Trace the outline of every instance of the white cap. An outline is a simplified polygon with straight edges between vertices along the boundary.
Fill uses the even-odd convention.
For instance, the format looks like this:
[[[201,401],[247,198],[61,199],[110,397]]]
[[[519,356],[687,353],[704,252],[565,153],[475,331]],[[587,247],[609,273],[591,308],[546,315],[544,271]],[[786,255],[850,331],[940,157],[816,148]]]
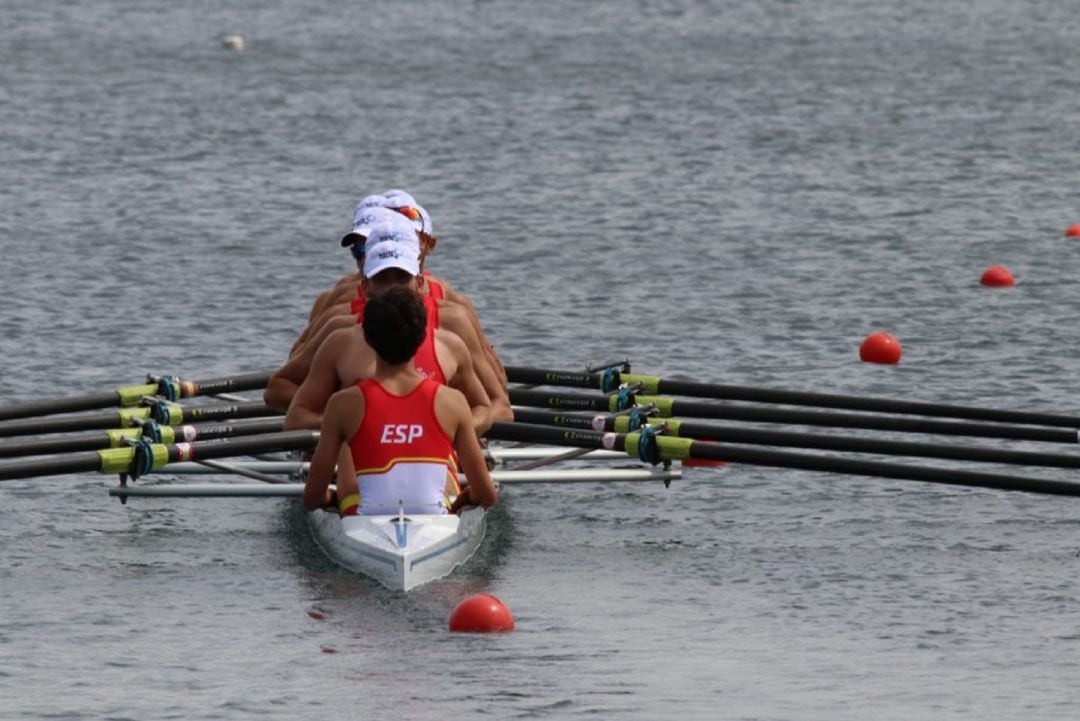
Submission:
[[[419,275],[420,269],[419,259],[420,255],[419,241],[413,229],[394,224],[380,223],[369,232],[365,245],[364,262],[364,277],[371,278],[387,268],[398,268],[404,270],[414,276]]]
[[[411,194],[404,190],[395,188],[388,190],[383,193],[383,197],[387,199],[395,199],[403,205],[412,206],[416,206],[416,202]]]
[[[347,247],[358,242],[363,242],[375,226],[382,223],[402,226],[409,229],[414,229],[414,223],[408,218],[393,210],[380,206],[370,206],[363,209],[358,209],[354,217],[352,230],[341,239],[341,247]]]
[[[381,207],[386,206],[387,196],[378,194],[374,194],[362,198],[358,203],[354,212],[354,217],[362,211],[362,210],[373,207]]]
[[[416,202],[412,195],[405,191],[400,189],[391,189],[384,193],[385,202],[384,207],[393,209],[410,208],[415,209],[420,217],[415,220],[410,219],[413,223],[416,230],[424,232],[428,234],[432,234],[432,224],[430,216],[425,209]]]

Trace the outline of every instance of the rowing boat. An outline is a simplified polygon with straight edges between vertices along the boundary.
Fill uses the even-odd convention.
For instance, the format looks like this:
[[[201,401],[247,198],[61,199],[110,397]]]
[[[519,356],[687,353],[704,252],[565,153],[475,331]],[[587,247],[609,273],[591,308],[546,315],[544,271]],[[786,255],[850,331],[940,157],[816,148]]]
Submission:
[[[403,514],[341,517],[335,513],[318,510],[308,513],[312,536],[328,558],[349,571],[367,575],[392,591],[408,591],[424,584],[444,578],[473,556],[483,539],[487,516],[481,508],[469,508],[456,515]],[[109,487],[109,495],[125,499],[131,497],[298,498],[302,492],[303,484],[284,480],[305,468],[305,464],[294,462],[241,461],[228,464],[200,461],[212,465],[202,466],[188,462],[169,465],[169,471],[178,475],[207,472],[233,472],[242,475],[258,474],[264,482],[258,484],[169,482],[157,484]],[[683,477],[678,468],[608,468],[591,466],[569,469],[534,468],[524,469],[497,469],[491,473],[497,485],[539,483],[669,482]],[[551,448],[494,449],[494,457],[502,460],[534,458],[545,462],[564,457]],[[592,461],[612,459],[612,453],[580,456]]]
[[[316,542],[330,559],[348,570],[369,576],[392,591],[408,591],[426,583],[446,577],[475,553],[484,536],[486,513],[482,508],[469,508],[457,515],[413,514],[340,516],[335,513],[316,510],[309,514],[310,525]]]

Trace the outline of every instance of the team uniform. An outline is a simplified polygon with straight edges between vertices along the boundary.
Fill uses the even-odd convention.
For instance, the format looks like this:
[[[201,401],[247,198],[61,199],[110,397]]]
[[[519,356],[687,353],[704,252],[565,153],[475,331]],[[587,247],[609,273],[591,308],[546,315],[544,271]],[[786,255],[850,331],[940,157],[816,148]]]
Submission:
[[[450,504],[450,497],[458,495],[461,489],[456,470],[457,461],[452,442],[439,422],[435,412],[435,397],[440,384],[425,378],[406,396],[398,396],[389,392],[373,379],[367,379],[356,384],[365,397],[365,411],[360,427],[349,443],[360,495],[342,499],[341,515],[388,515],[397,513],[402,506],[405,513],[424,514],[446,514]]]
[[[437,302],[432,296],[422,296],[427,317],[427,324],[424,339],[417,351],[414,358],[414,365],[419,375],[444,385],[448,385],[448,377],[438,360],[435,345],[435,331],[439,326],[439,310]],[[357,316],[357,324],[363,324],[363,311],[366,299],[362,292],[358,290],[358,297],[351,302],[351,312]]]

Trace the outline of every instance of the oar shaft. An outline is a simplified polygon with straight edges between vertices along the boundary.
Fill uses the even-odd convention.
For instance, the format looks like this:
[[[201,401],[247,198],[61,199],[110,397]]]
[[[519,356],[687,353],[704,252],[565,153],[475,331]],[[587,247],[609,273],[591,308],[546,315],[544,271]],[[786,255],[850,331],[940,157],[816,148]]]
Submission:
[[[240,438],[226,438],[178,444],[152,444],[153,470],[157,470],[172,462],[203,460],[262,453],[313,449],[318,439],[318,432],[305,430],[264,434]],[[113,473],[128,473],[135,454],[135,448],[129,446],[89,452],[15,459],[0,461],[0,481],[51,475],[92,472]]]
[[[99,393],[78,398],[59,398],[31,401],[0,407],[0,421],[63,413],[87,411],[122,405],[122,399],[118,391]],[[141,388],[149,394],[153,394],[157,387],[153,385],[146,385]]]
[[[660,436],[656,438],[662,457],[679,460],[688,458],[875,477],[1057,495],[1080,496],[1080,485],[1056,480],[1003,475],[967,470],[912,466],[901,464],[810,454],[794,453],[716,443],[709,443]],[[621,434],[588,430],[571,430],[520,423],[496,422],[489,431],[488,438],[510,441],[538,442],[592,448],[601,447],[625,451],[635,456],[640,434]]]
[[[0,407],[0,421],[4,421],[62,413],[70,413],[93,410],[115,406],[125,407],[137,404],[142,396],[156,394],[159,386],[154,381],[80,397],[45,399],[14,404]],[[181,398],[185,398],[265,388],[269,381],[270,371],[192,381],[178,381]]]
[[[680,395],[702,398],[804,406],[908,415],[955,418],[1004,423],[1027,424],[1080,429],[1080,418],[1062,414],[996,409],[974,406],[944,404],[886,398],[760,388],[744,386],[664,379],[656,376],[625,373],[619,373],[616,380],[625,383],[642,384],[646,394]],[[599,374],[510,366],[506,366],[508,381],[536,385],[550,385],[603,390],[603,376]]]
[[[1011,425],[833,412],[734,405],[677,399],[641,396],[636,399],[641,404],[656,403],[661,417],[685,416],[689,417],[800,425],[858,428],[876,430],[1011,439],[1073,444],[1078,443],[1078,432],[1057,428],[1043,428],[1020,425]],[[596,394],[557,394],[539,390],[509,389],[510,401],[516,405],[548,408],[563,411],[586,411],[609,412],[615,410],[613,397]]]
[[[13,440],[0,442],[0,458],[5,458],[56,453],[69,453],[115,447],[126,445],[129,439],[133,440],[142,437],[142,429],[135,427],[86,432],[77,435],[57,436]],[[283,418],[276,416],[270,417],[190,425],[160,427],[163,441],[167,443],[229,437],[282,431]]]
[[[669,420],[667,434],[677,437],[711,441],[889,455],[894,455],[1006,464],[1069,468],[1080,468],[1080,456],[996,448],[945,445],[869,438],[766,430],[751,428],[725,426],[676,420]],[[573,428],[625,432],[629,430],[627,417],[608,414],[595,415],[563,414],[537,409],[518,408],[515,412],[515,420],[526,423],[537,423]]]
[[[84,415],[58,416],[0,422],[0,437],[6,437],[83,431],[116,427],[130,427],[136,424],[134,419],[144,420],[150,417],[149,407],[133,407]],[[200,406],[170,405],[168,424],[172,425],[181,423],[270,416],[279,414],[259,400],[229,404],[215,404]]]

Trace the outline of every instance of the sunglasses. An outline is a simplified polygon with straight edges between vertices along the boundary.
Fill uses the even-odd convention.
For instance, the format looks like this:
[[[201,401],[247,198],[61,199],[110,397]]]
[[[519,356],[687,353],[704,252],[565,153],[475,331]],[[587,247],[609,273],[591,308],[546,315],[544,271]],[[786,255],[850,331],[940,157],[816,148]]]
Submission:
[[[350,248],[351,253],[353,257],[357,260],[363,260],[365,253],[365,243],[362,241],[353,244]]]
[[[404,206],[399,208],[393,208],[391,209],[403,215],[413,221],[417,221],[421,220],[421,215],[416,208],[408,206]]]

